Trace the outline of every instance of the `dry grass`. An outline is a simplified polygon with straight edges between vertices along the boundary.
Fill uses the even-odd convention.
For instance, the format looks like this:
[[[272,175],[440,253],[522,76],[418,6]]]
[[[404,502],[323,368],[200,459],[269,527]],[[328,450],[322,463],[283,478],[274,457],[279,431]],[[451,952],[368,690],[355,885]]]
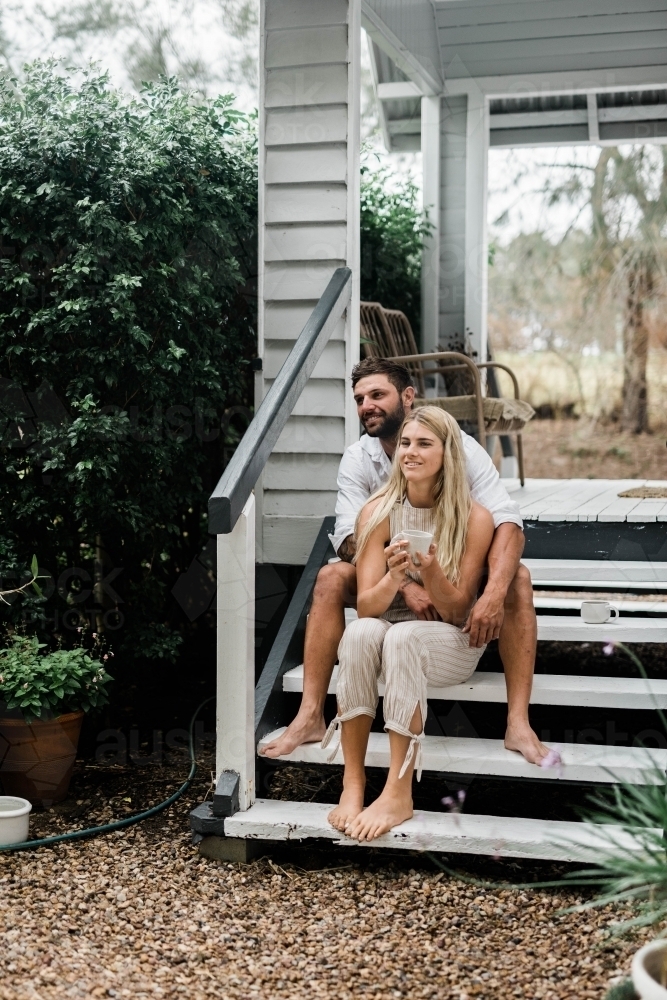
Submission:
[[[523,433],[526,475],[530,478],[590,478],[667,480],[667,449],[664,433],[635,435],[621,432],[612,424],[605,426],[590,420],[532,420]]]
[[[572,413],[599,419],[607,419],[620,411],[622,376],[622,358],[614,354],[605,354],[599,357],[585,357],[581,355],[562,355],[551,352],[524,354],[497,352],[496,360],[506,364],[514,370],[519,382],[521,396],[535,407],[549,406],[556,415]],[[667,414],[664,401],[667,397],[667,350],[655,349],[650,352],[648,370],[649,418],[651,428],[656,430],[667,426]],[[507,376],[500,371],[499,378],[503,394],[512,395],[511,384]]]

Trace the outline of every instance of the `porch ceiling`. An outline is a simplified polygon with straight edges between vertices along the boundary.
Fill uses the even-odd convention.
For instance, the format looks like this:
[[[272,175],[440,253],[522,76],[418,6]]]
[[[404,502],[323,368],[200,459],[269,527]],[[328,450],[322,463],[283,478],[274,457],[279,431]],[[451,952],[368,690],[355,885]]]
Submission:
[[[627,0],[369,0],[362,0],[363,23],[373,40],[373,59],[385,141],[390,149],[420,148],[420,119],[415,94],[460,93],[476,88],[491,96],[491,145],[534,145],[634,141],[667,142],[667,0],[633,0],[629,14]],[[532,94],[530,103],[518,94]]]
[[[476,77],[601,69],[608,70],[632,67],[657,66],[667,62],[667,3],[663,0],[634,0],[630,6],[626,0],[523,0],[507,3],[500,0],[434,0],[435,14],[442,67],[447,78]]]

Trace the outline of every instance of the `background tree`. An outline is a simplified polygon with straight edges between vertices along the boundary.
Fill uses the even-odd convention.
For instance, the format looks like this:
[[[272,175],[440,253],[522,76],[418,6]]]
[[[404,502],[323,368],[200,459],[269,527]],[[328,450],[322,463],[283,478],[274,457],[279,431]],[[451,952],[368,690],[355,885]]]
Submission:
[[[549,366],[562,368],[558,391],[552,379],[552,397],[578,413],[618,418],[624,429],[638,432],[648,428],[647,362],[656,395],[667,359],[660,350],[667,346],[667,325],[664,311],[667,263],[664,149],[648,146],[591,149],[592,156],[529,162],[525,157],[507,165],[510,178],[502,197],[515,190],[519,202],[529,196],[530,209],[521,228],[511,239],[503,238],[503,225],[518,227],[512,206],[494,222],[493,259],[489,274],[489,334],[494,350],[510,351],[521,370],[522,389],[538,403],[549,396]],[[651,407],[654,421],[662,421],[657,394]]]
[[[364,164],[361,173],[361,299],[365,301],[379,301],[384,307],[398,309],[406,313],[417,338],[420,330],[421,286],[421,259],[423,238],[429,227],[419,206],[419,191],[409,175],[395,175],[385,166],[374,171]]]
[[[250,399],[249,360],[255,353],[256,141],[247,119],[232,109],[230,97],[195,103],[172,80],[147,87],[139,98],[129,99],[110,87],[106,78],[91,69],[75,84],[50,63],[27,68],[22,84],[0,83],[0,468],[0,573],[11,587],[35,554],[52,579],[43,586],[46,604],[38,607],[46,629],[74,629],[81,614],[90,621],[116,614],[115,649],[124,652],[126,664],[140,657],[175,657],[187,620],[169,592],[206,541],[206,503],[230,447],[229,417]],[[11,609],[16,619],[26,612],[20,599]]]
[[[593,242],[589,273],[594,282],[608,281],[624,300],[623,317],[623,350],[624,354],[622,428],[637,433],[648,429],[647,391],[647,367],[649,336],[646,313],[658,294],[664,293],[664,281],[667,272],[667,148],[640,146],[623,153],[616,147],[602,149],[596,166],[591,191],[591,204],[593,220]]]
[[[619,310],[622,323],[623,348],[622,429],[638,433],[648,430],[647,364],[649,341],[648,310],[665,297],[667,269],[667,148],[642,145],[622,150],[616,147],[602,148],[593,170],[576,169],[566,183],[553,189],[551,195],[553,202],[565,197],[571,200],[584,196],[590,207],[591,225],[589,245],[582,261],[581,273],[595,302],[614,301]]]
[[[113,68],[119,81],[139,91],[143,82],[155,82],[162,76],[177,76],[183,85],[195,88],[204,94],[214,94],[234,83],[255,95],[257,84],[257,38],[259,5],[257,0],[94,0],[55,0],[28,6],[8,0],[0,10],[0,62],[17,76],[23,62],[34,59],[36,55],[50,56],[56,54],[75,66],[86,66],[90,60],[101,60],[105,68]]]

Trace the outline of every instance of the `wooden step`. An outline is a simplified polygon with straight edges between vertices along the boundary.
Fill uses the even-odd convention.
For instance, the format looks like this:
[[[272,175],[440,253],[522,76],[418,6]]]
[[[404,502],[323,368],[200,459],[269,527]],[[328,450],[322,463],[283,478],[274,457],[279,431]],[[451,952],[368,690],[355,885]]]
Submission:
[[[423,770],[459,774],[490,775],[500,777],[576,781],[590,783],[613,783],[622,781],[638,784],[659,784],[664,782],[667,768],[667,750],[585,744],[546,744],[559,750],[564,765],[560,768],[543,768],[529,763],[518,753],[505,749],[501,740],[470,738],[425,736],[423,744]],[[389,764],[389,745],[387,733],[372,732],[370,736],[365,762],[368,767],[388,768]],[[308,743],[298,747],[291,753],[277,758],[286,761],[326,765],[332,748],[322,749],[319,743]],[[286,727],[281,727],[263,738],[258,745],[258,750],[283,733]],[[342,751],[339,744],[333,764],[343,764]]]
[[[575,586],[582,588],[628,589],[633,590],[641,589],[659,591],[667,590],[667,562],[592,560],[524,558],[522,561],[530,571],[534,586]]]
[[[538,639],[545,641],[571,641],[602,642],[617,641],[627,643],[644,642],[667,643],[667,619],[655,618],[622,618],[612,619],[603,625],[586,623],[580,616],[555,616],[537,615]]]
[[[610,826],[604,828],[572,822],[416,811],[413,818],[369,844],[360,844],[340,834],[326,820],[332,804],[259,799],[246,811],[236,813],[224,821],[225,836],[236,838],[279,841],[300,841],[307,838],[322,838],[342,845],[458,853],[582,862],[599,861],[601,851],[636,850],[640,848],[629,833],[619,828]]]
[[[538,639],[545,641],[579,641],[608,643],[610,640],[629,643],[640,642],[667,642],[667,618],[641,618],[635,617],[610,619],[606,624],[591,624],[584,622],[580,615],[564,616],[537,615]],[[358,617],[355,609],[345,608],[345,626]]]
[[[598,676],[548,675],[537,674],[534,678],[531,703],[548,705],[640,709],[667,709],[667,680],[659,679],[645,680],[641,678],[618,678]],[[502,703],[506,703],[506,689],[504,675],[500,673],[477,671],[466,683],[443,687],[428,687],[428,698],[441,700]],[[303,664],[283,674],[283,691],[301,694],[303,688]],[[338,669],[336,664],[328,689],[329,694],[336,694]],[[384,684],[379,684],[380,694],[384,695]]]
[[[568,610],[575,614],[579,614],[582,601],[587,600],[607,599],[605,595],[595,592],[591,592],[585,597],[568,597],[545,595],[535,596],[533,601],[536,611],[557,609]],[[616,606],[621,613],[637,615],[643,614],[660,615],[667,617],[667,601],[654,599],[640,600],[624,600],[609,597],[610,602]]]

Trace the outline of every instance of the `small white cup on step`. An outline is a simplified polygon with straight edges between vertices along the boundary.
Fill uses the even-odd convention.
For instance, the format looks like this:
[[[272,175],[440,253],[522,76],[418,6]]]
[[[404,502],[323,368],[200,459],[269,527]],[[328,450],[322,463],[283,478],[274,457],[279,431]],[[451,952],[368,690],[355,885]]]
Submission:
[[[412,559],[416,556],[423,555],[427,555],[430,547],[433,541],[433,533],[414,529],[408,529],[398,532],[391,540],[392,544],[399,541],[408,541],[408,552]]]
[[[584,622],[592,624],[604,624],[612,618],[619,618],[619,609],[608,601],[598,600],[592,600],[590,601],[583,601],[581,605],[581,616]]]

